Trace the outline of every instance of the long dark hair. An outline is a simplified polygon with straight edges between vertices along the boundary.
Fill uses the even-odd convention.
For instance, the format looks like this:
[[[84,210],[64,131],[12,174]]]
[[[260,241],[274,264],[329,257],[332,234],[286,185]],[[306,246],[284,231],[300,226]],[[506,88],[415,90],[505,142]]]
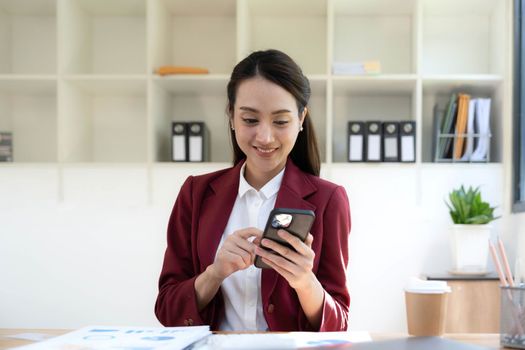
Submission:
[[[303,113],[304,109],[308,104],[311,93],[309,81],[303,74],[301,69],[288,55],[280,51],[273,50],[257,51],[252,53],[236,65],[227,86],[228,104],[227,110],[230,118],[233,118],[237,89],[241,82],[252,77],[259,76],[282,87],[294,96],[298,107],[299,115]],[[299,132],[296,142],[289,155],[293,161],[302,171],[318,176],[320,172],[320,156],[312,121],[310,119],[309,111],[308,109],[302,126],[304,131]],[[233,147],[234,165],[246,158],[236,141],[234,129],[229,131]]]

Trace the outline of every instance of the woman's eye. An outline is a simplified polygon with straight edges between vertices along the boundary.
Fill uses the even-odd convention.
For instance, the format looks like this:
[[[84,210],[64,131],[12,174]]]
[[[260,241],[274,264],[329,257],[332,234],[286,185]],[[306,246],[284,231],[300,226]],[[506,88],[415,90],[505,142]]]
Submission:
[[[247,124],[254,124],[258,122],[258,120],[254,118],[243,118],[243,122],[245,122]]]
[[[288,122],[287,120],[278,120],[274,122],[276,123],[274,124],[280,125],[278,126],[283,126],[289,123]]]

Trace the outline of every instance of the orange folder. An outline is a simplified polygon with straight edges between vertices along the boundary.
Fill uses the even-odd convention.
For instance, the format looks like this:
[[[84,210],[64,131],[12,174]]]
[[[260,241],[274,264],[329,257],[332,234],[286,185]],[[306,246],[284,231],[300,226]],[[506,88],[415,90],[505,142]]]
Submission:
[[[155,73],[162,76],[166,75],[187,74],[209,74],[209,70],[205,68],[198,67],[184,66],[176,66],[169,65],[165,66],[158,67]]]
[[[461,92],[458,96],[458,108],[456,126],[455,130],[456,138],[454,148],[454,159],[457,160],[461,158],[463,154],[463,150],[465,135],[463,135],[466,131],[468,116],[468,111],[470,96],[466,94],[461,94]]]

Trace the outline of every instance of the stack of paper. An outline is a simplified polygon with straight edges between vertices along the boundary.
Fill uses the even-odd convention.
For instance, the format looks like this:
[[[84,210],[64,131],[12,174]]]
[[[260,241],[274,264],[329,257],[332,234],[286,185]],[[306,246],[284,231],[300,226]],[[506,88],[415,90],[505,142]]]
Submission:
[[[74,349],[91,350],[124,349],[141,349],[156,350],[167,349],[172,350],[183,349],[192,344],[211,334],[209,326],[181,327],[118,327],[96,326],[90,326],[72,332],[37,343],[17,348],[23,350],[55,350]]]
[[[381,74],[381,65],[379,61],[364,61],[362,62],[334,62],[332,68],[333,74],[338,75],[360,75]]]

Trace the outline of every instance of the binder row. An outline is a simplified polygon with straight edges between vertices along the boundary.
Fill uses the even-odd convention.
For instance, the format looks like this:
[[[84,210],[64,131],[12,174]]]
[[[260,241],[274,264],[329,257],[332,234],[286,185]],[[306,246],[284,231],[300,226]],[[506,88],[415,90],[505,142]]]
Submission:
[[[172,161],[177,162],[205,162],[205,153],[207,141],[207,129],[204,122],[172,122]]]
[[[416,149],[415,151],[416,121],[405,120],[407,121],[390,121],[386,122],[378,121],[348,121],[348,162],[415,162]]]

